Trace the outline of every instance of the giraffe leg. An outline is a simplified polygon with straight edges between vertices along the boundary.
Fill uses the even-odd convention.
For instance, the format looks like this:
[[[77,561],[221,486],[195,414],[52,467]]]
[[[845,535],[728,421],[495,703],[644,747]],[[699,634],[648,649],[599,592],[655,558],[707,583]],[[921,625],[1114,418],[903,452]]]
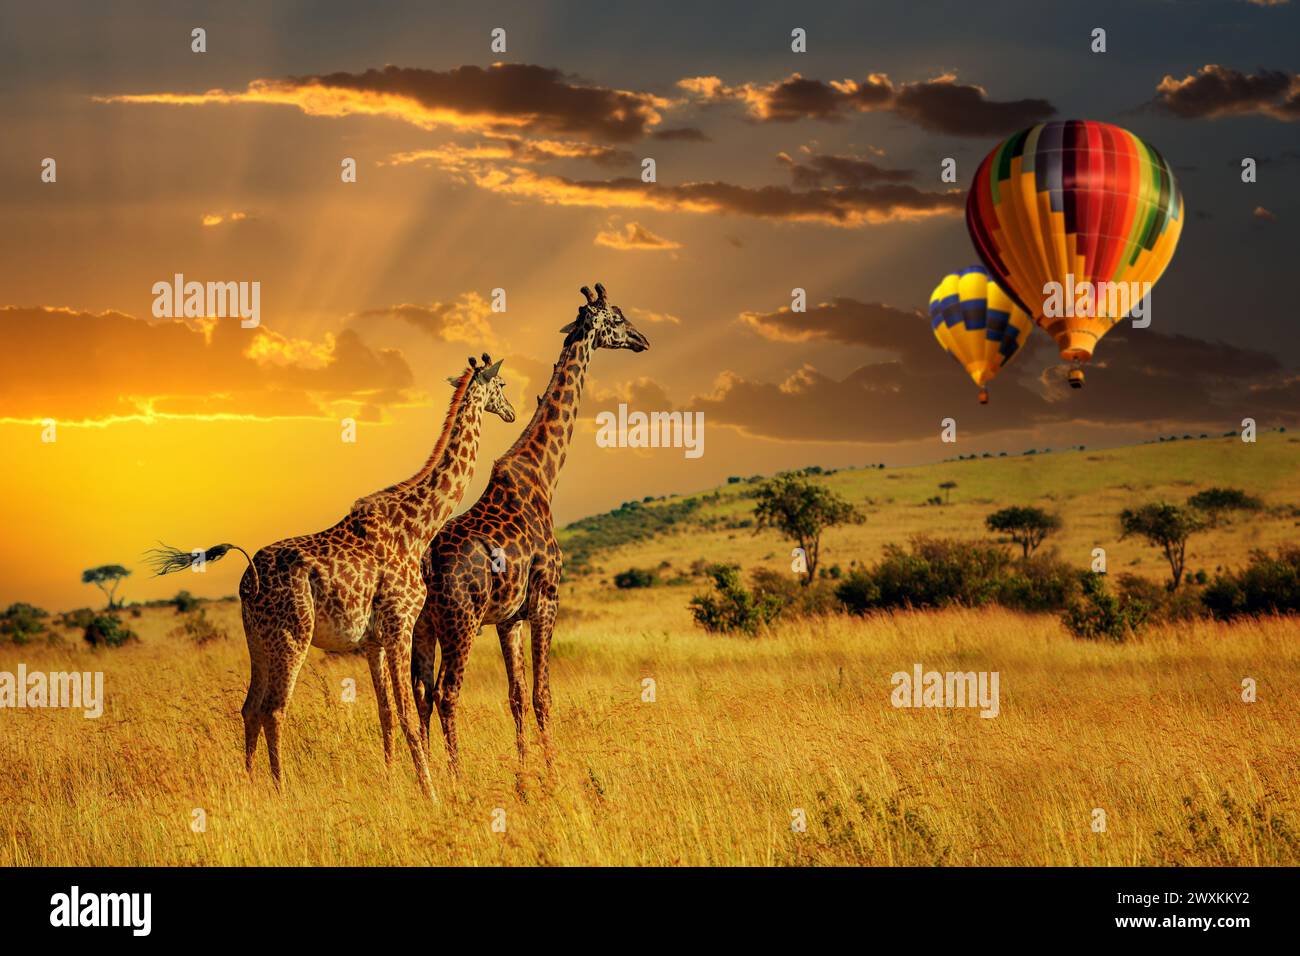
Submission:
[[[427,752],[431,751],[430,726],[432,713],[436,706],[436,673],[437,639],[423,612],[418,619],[413,630],[411,677],[412,687],[422,742]]]
[[[531,632],[533,660],[533,709],[538,724],[544,754],[548,768],[552,767],[554,754],[550,733],[550,718],[551,696],[549,676],[549,651],[558,604],[558,592],[553,583],[540,583],[533,592],[535,596],[529,610],[529,620]]]
[[[299,633],[286,629],[281,632],[282,637],[276,654],[271,658],[267,671],[267,688],[262,710],[262,725],[265,732],[272,775],[278,789],[281,785],[280,734],[284,716],[301,668],[307,657],[310,646],[310,632]]]
[[[526,682],[524,664],[523,637],[524,621],[517,621],[509,624],[497,624],[497,630],[506,667],[509,687],[509,702],[516,729],[517,748],[521,767],[526,763],[527,747],[524,725],[525,691]]]
[[[246,771],[251,777],[258,740],[262,729],[262,716],[267,685],[265,661],[262,644],[264,639],[253,606],[249,600],[245,600],[241,606],[244,629],[250,658],[250,674],[249,687],[241,712],[244,724],[244,740]]]
[[[388,682],[393,692],[397,719],[406,737],[420,785],[427,798],[436,801],[427,759],[421,740],[411,682],[411,643],[414,624],[424,600],[425,590],[416,568],[413,581],[405,581],[391,594],[375,598],[372,614],[375,639],[384,646],[388,673]]]
[[[259,738],[262,728],[262,713],[266,692],[266,677],[260,662],[254,659],[251,664],[250,684],[241,712],[244,724],[244,737],[246,770],[251,777],[253,771],[253,763]]]
[[[459,642],[449,642],[442,645],[442,662],[438,672],[437,700],[450,769],[453,776],[459,775],[459,753],[456,714],[463,675],[467,646]]]
[[[387,667],[385,648],[376,640],[367,641],[367,657],[377,701],[382,737],[385,763],[386,767],[391,767],[393,754],[393,690]]]

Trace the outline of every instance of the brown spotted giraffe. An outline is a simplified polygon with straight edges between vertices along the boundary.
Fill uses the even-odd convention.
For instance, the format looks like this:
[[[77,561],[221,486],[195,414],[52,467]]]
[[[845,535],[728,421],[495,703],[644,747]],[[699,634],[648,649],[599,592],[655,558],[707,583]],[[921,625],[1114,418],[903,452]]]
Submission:
[[[426,597],[419,562],[436,534],[458,504],[472,476],[478,449],[482,412],[489,411],[512,423],[514,416],[498,368],[485,353],[482,368],[471,357],[469,369],[450,382],[456,387],[440,437],[424,467],[411,478],[358,500],[343,519],[325,531],[285,539],[258,550],[240,582],[243,622],[251,660],[250,684],[243,708],[246,766],[251,774],[259,733],[264,730],[273,778],[280,785],[280,734],[283,717],[310,646],[334,652],[365,647],[378,702],[386,763],[392,764],[393,706],[408,742],[422,789],[432,800],[434,793],[409,682],[412,628]],[[191,554],[166,547],[152,552],[155,571],[165,573],[191,566]],[[220,544],[204,553],[202,560],[217,560],[234,547]]]
[[[505,661],[520,761],[525,761],[523,623],[530,624],[534,672],[533,707],[547,760],[551,759],[548,655],[556,613],[562,556],[554,535],[551,500],[575,425],[589,360],[595,348],[646,350],[650,344],[617,307],[608,305],[603,285],[597,284],[595,296],[586,286],[581,290],[587,300],[573,323],[560,330],[567,335],[545,394],[539,397],[537,411],[514,445],[495,462],[488,486],[472,508],[448,523],[435,539],[421,567],[428,593],[414,632],[411,675],[424,739],[428,742],[431,711],[438,708],[452,773],[458,772],[456,709],[470,643],[483,624],[495,624]],[[434,665],[438,646],[443,654],[435,675]]]

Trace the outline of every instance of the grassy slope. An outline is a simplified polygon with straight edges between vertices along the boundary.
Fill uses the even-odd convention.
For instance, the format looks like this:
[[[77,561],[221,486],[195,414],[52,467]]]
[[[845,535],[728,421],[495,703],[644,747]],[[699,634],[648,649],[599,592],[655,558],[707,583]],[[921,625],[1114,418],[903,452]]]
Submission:
[[[1295,540],[1300,517],[1300,438],[1271,431],[1251,445],[1234,438],[1197,439],[1105,450],[949,462],[908,468],[844,470],[821,480],[865,510],[866,524],[829,530],[824,539],[823,563],[876,560],[884,543],[904,542],[914,533],[987,538],[982,520],[989,513],[1008,504],[1033,504],[1061,514],[1066,524],[1050,542],[1070,562],[1087,568],[1094,547],[1105,547],[1111,572],[1127,570],[1161,579],[1168,573],[1162,556],[1139,540],[1119,541],[1116,515],[1123,508],[1158,498],[1180,502],[1198,490],[1217,485],[1237,486],[1264,498],[1268,512],[1194,537],[1189,545],[1188,569],[1206,569],[1243,562],[1251,549]],[[740,520],[751,516],[752,500],[741,496],[753,485],[741,483],[686,497],[720,496],[717,502],[706,501],[678,526],[680,533],[637,542],[602,553],[593,564],[611,575],[630,566],[654,567],[664,560],[682,570],[696,558],[789,569],[789,545],[774,534],[742,529],[708,531],[698,526],[702,519]],[[939,482],[957,481],[948,506],[925,506],[925,499],[940,493]],[[655,509],[684,500],[680,498],[644,506]]]
[[[1157,628],[1136,642],[1120,646],[1071,640],[1053,618],[986,609],[788,622],[762,640],[710,637],[692,626],[685,600],[698,585],[619,592],[593,574],[566,585],[552,664],[559,759],[548,779],[535,756],[518,779],[500,655],[491,629],[478,636],[461,704],[463,777],[455,784],[438,772],[439,805],[421,800],[403,747],[386,775],[365,659],[312,653],[299,681],[285,732],[286,792],[271,790],[263,748],[252,783],[243,775],[240,716],[248,666],[234,603],[208,607],[232,637],[198,649],[171,633],[178,619],[164,608],[130,620],[143,640],[119,651],[92,653],[74,640],[62,647],[0,647],[0,668],[103,669],[109,705],[100,721],[52,710],[0,712],[0,865],[101,863],[696,864],[1300,864],[1300,716],[1293,705],[1300,667],[1295,623],[1281,620]],[[1063,553],[1085,555],[1097,540],[1113,548],[1112,565],[1142,556],[1138,569],[1158,575],[1156,562],[1136,545],[1112,545],[1111,519],[1118,507],[1160,493],[1180,498],[1206,484],[1239,484],[1278,506],[1300,502],[1299,443],[1264,435],[1254,448],[1211,441],[1037,458],[947,464],[895,472],[842,472],[827,480],[854,500],[877,499],[869,524],[832,534],[829,559],[872,558],[881,543],[921,530],[974,535],[990,506],[1054,492],[1070,519],[1061,540]],[[1002,714],[988,721],[969,710],[896,710],[889,705],[890,675],[918,661],[927,668],[1000,671]],[[773,535],[692,529],[648,540],[599,559],[609,573],[629,565],[687,567],[696,556],[776,564],[783,547]],[[1206,538],[1196,549],[1202,565],[1293,535],[1294,517],[1277,512]],[[916,505],[949,476],[960,483],[949,508]],[[699,513],[747,511],[732,485]],[[1239,687],[1245,675],[1259,682],[1258,703],[1241,703]],[[206,810],[207,832],[191,831],[192,809]],[[1093,808],[1107,811],[1107,832],[1092,832]],[[807,815],[807,832],[790,829],[796,809]],[[498,807],[507,813],[504,834],[490,827]],[[347,679],[358,687],[354,704],[340,700]],[[646,678],[655,680],[655,702],[641,700]]]

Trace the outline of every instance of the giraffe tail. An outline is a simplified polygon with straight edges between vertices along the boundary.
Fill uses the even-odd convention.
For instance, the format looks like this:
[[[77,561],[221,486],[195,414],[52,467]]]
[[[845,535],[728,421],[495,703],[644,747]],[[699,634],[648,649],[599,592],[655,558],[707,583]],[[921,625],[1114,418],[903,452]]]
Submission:
[[[158,547],[145,552],[145,560],[153,570],[156,577],[218,560],[232,550],[240,552],[247,560],[253,576],[253,593],[260,591],[260,579],[252,557],[241,547],[228,543],[219,544],[202,552],[182,550],[165,545],[160,542]]]

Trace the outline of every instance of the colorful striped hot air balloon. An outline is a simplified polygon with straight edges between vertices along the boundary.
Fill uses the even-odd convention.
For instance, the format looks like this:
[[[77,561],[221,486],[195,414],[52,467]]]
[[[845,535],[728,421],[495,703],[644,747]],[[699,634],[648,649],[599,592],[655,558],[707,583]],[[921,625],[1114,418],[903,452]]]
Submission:
[[[1123,128],[1099,122],[1073,120],[1042,123],[1010,136],[990,152],[979,167],[967,199],[966,222],[978,254],[993,275],[1057,342],[1062,358],[1075,364],[1069,381],[1078,388],[1084,379],[1080,365],[1089,360],[1099,339],[1141,300],[1142,283],[1154,284],[1169,263],[1182,230],[1185,214],[1183,201],[1169,165],[1156,149]]]
[[[962,365],[980,390],[979,399],[981,404],[988,402],[987,383],[1011,360],[1032,331],[1033,324],[1028,314],[980,267],[976,266],[946,276],[935,289],[930,300],[930,314],[933,333],[943,348]]]

